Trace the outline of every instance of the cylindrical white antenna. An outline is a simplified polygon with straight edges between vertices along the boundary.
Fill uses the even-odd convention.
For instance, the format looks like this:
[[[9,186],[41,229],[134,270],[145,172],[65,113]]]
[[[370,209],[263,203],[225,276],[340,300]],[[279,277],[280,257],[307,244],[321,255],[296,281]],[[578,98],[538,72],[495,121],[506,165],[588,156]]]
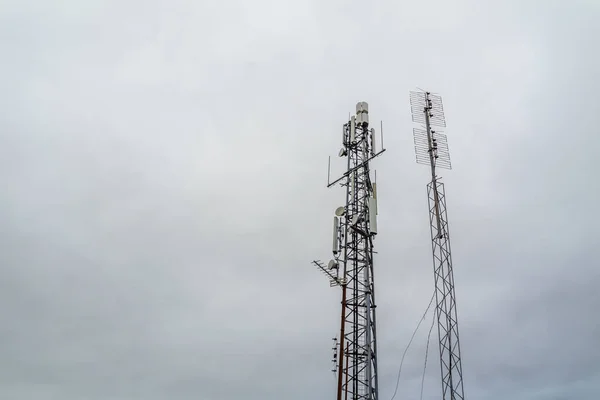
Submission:
[[[339,218],[336,216],[334,216],[333,227],[333,234],[332,251],[335,256],[338,253],[339,249],[338,233],[339,229]]]
[[[368,103],[366,102],[358,102],[356,105],[356,110],[357,114],[364,112],[368,113]]]
[[[354,172],[353,170],[350,174],[350,193],[353,194],[354,192]]]
[[[375,181],[372,185],[373,191],[373,198],[375,201],[376,215],[378,215],[377,202],[377,184]]]
[[[358,102],[356,106],[356,112],[357,120],[360,125],[368,125],[369,121],[368,114],[368,103],[364,102]]]
[[[370,230],[371,234],[377,234],[377,207],[376,200],[374,197],[370,197],[369,200],[369,220]]]

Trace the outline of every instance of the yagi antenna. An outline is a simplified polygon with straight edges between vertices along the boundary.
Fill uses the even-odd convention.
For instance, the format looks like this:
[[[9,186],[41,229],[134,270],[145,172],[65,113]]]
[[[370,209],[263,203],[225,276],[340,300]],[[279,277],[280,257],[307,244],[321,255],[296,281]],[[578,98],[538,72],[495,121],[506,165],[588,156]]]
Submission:
[[[337,263],[333,260],[330,261],[327,266],[323,264],[320,260],[316,260],[311,262],[322,272],[329,278],[331,287],[336,286],[340,286],[344,284],[344,280],[338,276],[339,274],[339,268],[336,268]],[[333,261],[336,264],[332,264]]]

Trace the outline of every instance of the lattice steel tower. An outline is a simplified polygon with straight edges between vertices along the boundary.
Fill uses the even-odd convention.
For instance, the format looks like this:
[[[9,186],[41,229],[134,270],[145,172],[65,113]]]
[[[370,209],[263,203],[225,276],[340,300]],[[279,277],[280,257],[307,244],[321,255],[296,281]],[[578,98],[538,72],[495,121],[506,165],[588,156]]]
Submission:
[[[371,180],[370,161],[385,151],[382,145],[382,150],[376,153],[375,138],[375,130],[369,127],[368,104],[360,101],[356,107],[356,115],[350,117],[349,121],[343,125],[342,146],[338,156],[346,158],[347,166],[346,172],[337,180],[330,182],[328,169],[328,187],[338,184],[346,189],[346,204],[336,209],[333,224],[333,239],[332,250],[334,258],[326,265],[317,260],[312,262],[329,277],[331,286],[338,286],[342,289],[341,314],[339,343],[334,338],[334,372],[337,372],[337,400],[378,400],[378,384],[374,279],[373,272],[373,240],[377,232],[377,214],[376,183]]]
[[[423,128],[414,128],[413,131],[417,163],[429,165],[431,169],[431,180],[427,187],[429,206],[429,213],[433,258],[436,306],[436,312],[438,323],[438,328],[443,400],[464,400],[464,395],[457,316],[453,271],[444,185],[436,174],[436,167],[451,169],[447,140],[445,135],[432,129],[432,127],[444,128],[446,125],[441,97],[427,92],[410,92],[410,98],[413,122],[422,124]]]

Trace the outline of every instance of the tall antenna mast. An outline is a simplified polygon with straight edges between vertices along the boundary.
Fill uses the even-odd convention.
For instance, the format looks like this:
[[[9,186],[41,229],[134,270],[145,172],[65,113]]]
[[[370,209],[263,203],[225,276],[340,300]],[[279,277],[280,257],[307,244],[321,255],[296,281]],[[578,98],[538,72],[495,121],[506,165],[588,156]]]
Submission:
[[[343,127],[342,146],[338,157],[346,157],[347,169],[343,176],[330,183],[328,167],[328,187],[338,184],[346,189],[346,205],[336,208],[333,224],[333,238],[332,251],[334,258],[326,266],[318,260],[312,262],[329,277],[330,286],[339,286],[342,292],[340,330],[340,338],[334,349],[334,360],[337,364],[334,370],[337,374],[337,400],[378,400],[378,383],[374,281],[373,272],[373,240],[377,232],[377,204],[376,183],[370,179],[370,161],[384,152],[382,139],[380,152],[376,152],[375,129],[369,127],[368,103],[360,101],[356,106],[356,112]]]
[[[413,122],[421,124],[424,128],[414,128],[413,131],[417,163],[429,165],[431,169],[431,181],[427,186],[433,258],[437,320],[438,324],[441,375],[442,379],[442,400],[464,400],[464,395],[456,303],[453,272],[444,185],[436,174],[436,168],[451,169],[447,140],[445,135],[432,129],[432,127],[446,128],[443,106],[441,97],[427,92],[410,92],[410,99]]]

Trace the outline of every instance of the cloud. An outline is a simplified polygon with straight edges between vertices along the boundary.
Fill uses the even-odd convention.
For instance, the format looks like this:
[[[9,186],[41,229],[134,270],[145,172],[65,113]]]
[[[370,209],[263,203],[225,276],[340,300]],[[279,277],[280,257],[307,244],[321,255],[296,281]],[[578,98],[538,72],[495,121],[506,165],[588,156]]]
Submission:
[[[341,125],[357,101],[369,101],[373,121],[383,119],[386,153],[372,165],[377,169],[380,219],[376,249],[380,394],[383,400],[393,393],[401,354],[433,291],[425,186],[429,172],[414,163],[407,92],[419,85],[443,95],[454,170],[442,173],[448,198],[466,394],[470,398],[597,399],[600,355],[594,349],[600,324],[594,314],[598,306],[593,204],[600,191],[594,176],[597,120],[593,96],[600,88],[595,43],[598,8],[593,2],[549,3],[542,8],[535,2],[376,3],[338,1],[314,2],[138,2],[120,2],[4,2],[0,13],[3,62],[0,126],[0,302],[1,328],[0,397],[14,399],[226,399],[333,398],[336,385],[330,369],[330,339],[338,333],[339,295],[309,263],[329,256],[331,214],[344,197],[339,190],[325,188],[327,156],[338,153]],[[397,398],[419,395],[430,316],[426,318],[405,360]],[[435,329],[430,342],[424,399],[439,397],[440,383]],[[334,175],[344,167],[332,156]]]

